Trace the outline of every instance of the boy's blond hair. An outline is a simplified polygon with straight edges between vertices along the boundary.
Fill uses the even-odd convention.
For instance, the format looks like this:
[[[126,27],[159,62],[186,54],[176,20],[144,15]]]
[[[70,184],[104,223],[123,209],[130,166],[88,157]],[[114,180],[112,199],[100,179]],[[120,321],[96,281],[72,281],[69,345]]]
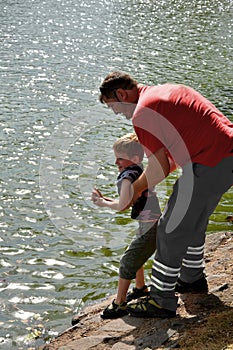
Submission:
[[[129,159],[134,158],[132,157],[137,156],[139,157],[139,161],[142,162],[144,154],[144,151],[142,145],[140,144],[136,134],[134,133],[130,133],[123,136],[116,141],[113,146],[114,151],[121,153],[125,153],[128,155]]]

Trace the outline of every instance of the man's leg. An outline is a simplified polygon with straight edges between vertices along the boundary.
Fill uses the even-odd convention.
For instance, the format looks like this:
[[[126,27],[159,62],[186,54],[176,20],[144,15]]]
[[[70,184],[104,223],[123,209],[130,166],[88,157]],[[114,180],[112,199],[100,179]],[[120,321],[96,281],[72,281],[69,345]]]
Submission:
[[[175,291],[179,293],[208,293],[208,284],[206,278],[204,264],[204,244],[200,246],[189,246],[187,250],[186,254],[182,261],[182,265],[180,273],[180,277],[178,279],[175,287]]]
[[[156,312],[158,317],[163,317],[166,313],[161,311],[168,310],[168,316],[177,309],[177,299],[175,296],[175,286],[179,275],[181,271],[182,262],[187,256],[187,252],[194,251],[193,249],[197,248],[200,254],[198,262],[195,258],[191,263],[192,267],[186,266],[185,276],[193,276],[188,278],[191,283],[194,279],[203,276],[203,254],[201,250],[205,240],[205,232],[209,217],[215,208],[221,198],[222,194],[226,192],[233,183],[233,157],[229,157],[221,162],[213,168],[194,165],[194,174],[193,181],[183,181],[186,175],[185,172],[177,182],[174,187],[173,193],[168,202],[167,207],[160,220],[157,229],[157,249],[152,270],[151,296],[154,303],[147,301],[138,306],[132,307],[129,311],[133,316],[144,317],[156,317]],[[185,187],[179,186],[181,181],[189,186],[193,182],[193,188],[191,200],[186,212],[178,225],[172,230],[167,231],[167,226],[174,208],[184,210],[183,205],[186,194]],[[178,191],[182,192],[178,196]],[[196,267],[193,266],[195,261]]]
[[[202,289],[207,292],[208,288],[207,283],[203,280],[204,272],[204,251],[205,235],[203,236],[203,240],[201,240],[202,234],[205,230],[208,224],[208,219],[214,210],[218,203],[222,195],[225,191],[224,190],[229,188],[233,182],[232,178],[233,168],[232,163],[233,157],[225,159],[216,166],[210,173],[211,178],[210,183],[210,193],[207,197],[207,201],[206,208],[204,214],[206,217],[206,224],[203,217],[199,220],[195,234],[192,240],[192,245],[189,245],[187,249],[186,255],[183,257],[179,281],[184,283],[183,287],[181,283],[181,287],[176,289],[179,291],[186,290],[185,286],[187,283],[187,287],[194,282],[196,282],[197,291]],[[198,178],[202,176],[203,172],[206,173],[206,168],[201,166],[197,164],[198,165],[194,165],[194,173]],[[207,179],[204,183],[204,187],[208,186],[206,183],[209,176],[208,171],[206,175]],[[203,283],[199,284],[197,282],[202,280]],[[219,189],[218,191],[218,183],[220,180]],[[216,193],[214,196],[215,189],[217,185]],[[192,290],[191,285],[190,288]],[[205,196],[205,190],[204,193]]]

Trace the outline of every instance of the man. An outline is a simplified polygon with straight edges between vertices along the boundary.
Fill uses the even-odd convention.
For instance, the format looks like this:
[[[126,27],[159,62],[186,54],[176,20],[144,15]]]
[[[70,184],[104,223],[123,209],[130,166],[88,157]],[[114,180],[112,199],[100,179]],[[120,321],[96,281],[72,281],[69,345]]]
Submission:
[[[173,191],[158,224],[157,231],[157,249],[153,264],[150,297],[139,302],[128,306],[128,311],[132,316],[141,317],[172,317],[176,316],[177,298],[174,292],[208,292],[208,287],[204,272],[204,251],[205,233],[209,218],[223,195],[233,185],[233,123],[226,117],[209,101],[196,91],[184,85],[166,84],[159,86],[144,86],[138,83],[127,74],[120,72],[113,72],[106,77],[100,87],[100,101],[112,109],[115,114],[121,113],[132,120],[133,126],[140,142],[143,146],[148,159],[148,164],[141,176],[132,185],[133,189],[132,204],[144,189],[155,186],[165,178],[171,172],[170,159],[182,168],[182,174],[174,186]]]

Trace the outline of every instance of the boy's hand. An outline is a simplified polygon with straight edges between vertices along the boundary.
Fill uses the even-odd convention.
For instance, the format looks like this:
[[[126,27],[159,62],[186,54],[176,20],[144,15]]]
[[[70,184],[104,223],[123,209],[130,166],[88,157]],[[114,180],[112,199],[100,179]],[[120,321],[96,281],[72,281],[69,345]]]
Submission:
[[[95,199],[93,201],[94,204],[100,207],[106,207],[106,200],[102,197],[95,197]]]
[[[95,190],[96,194],[100,197],[104,197],[103,196],[99,189],[98,188],[94,188],[94,189],[93,193]]]
[[[94,201],[92,202],[96,204],[96,202],[99,198],[103,198],[103,196],[100,191],[96,188],[95,187],[92,193],[91,200]]]
[[[92,193],[91,199],[95,205],[102,207],[107,206],[106,204],[106,200],[108,202],[112,202],[113,200],[109,198],[103,196],[101,192],[96,188],[95,187]]]
[[[94,204],[100,207],[105,207],[106,205],[106,200],[103,196],[101,192],[96,188],[95,188],[92,193],[92,197],[91,198]]]

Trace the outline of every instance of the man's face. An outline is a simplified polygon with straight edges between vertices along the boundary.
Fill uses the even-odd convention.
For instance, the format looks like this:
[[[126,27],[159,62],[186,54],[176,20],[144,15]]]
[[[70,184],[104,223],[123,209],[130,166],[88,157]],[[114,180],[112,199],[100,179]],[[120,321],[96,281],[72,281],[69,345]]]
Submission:
[[[109,98],[104,98],[104,101],[107,106],[112,109],[115,114],[123,114],[127,119],[131,119],[133,115],[134,111],[136,107],[136,104],[132,103],[122,102],[115,100],[117,99]]]

